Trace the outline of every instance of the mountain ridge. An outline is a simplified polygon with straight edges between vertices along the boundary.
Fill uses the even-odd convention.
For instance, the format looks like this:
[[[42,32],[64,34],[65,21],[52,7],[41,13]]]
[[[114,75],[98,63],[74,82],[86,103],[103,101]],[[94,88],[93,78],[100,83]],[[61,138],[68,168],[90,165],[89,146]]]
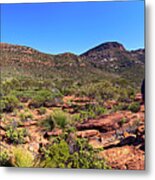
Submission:
[[[145,48],[140,47],[135,49],[129,50],[126,49],[123,44],[120,43],[116,41],[108,41],[110,42],[105,42],[95,46],[96,47],[90,48],[82,53],[81,53],[78,55],[75,53],[70,52],[68,51],[60,53],[56,53],[56,54],[51,52],[49,53],[38,50],[35,48],[25,45],[11,44],[13,43],[0,42],[0,48],[2,48],[17,47],[23,49],[29,49],[35,52],[37,52],[50,55],[55,55],[68,54],[72,54],[77,56],[80,56],[86,53],[87,52],[102,46],[104,47],[109,44],[116,44],[116,47],[118,44],[118,48],[120,44],[120,49],[121,47],[123,51],[123,49],[130,52],[143,51],[145,51]]]
[[[0,61],[3,76],[10,76],[9,74],[23,75],[39,77],[45,76],[47,78],[54,77],[55,79],[58,77],[61,79],[75,79],[80,81],[80,79],[89,79],[90,77],[94,79],[106,78],[120,77],[124,78],[132,82],[140,82],[144,77],[145,51],[145,49],[140,49],[129,51],[121,44],[117,42],[107,42],[99,45],[91,49],[80,55],[77,55],[69,52],[53,55],[55,54],[51,54],[43,53],[37,50],[30,47],[10,44],[6,43],[0,43],[1,57],[1,63]],[[11,72],[12,68],[14,71]]]

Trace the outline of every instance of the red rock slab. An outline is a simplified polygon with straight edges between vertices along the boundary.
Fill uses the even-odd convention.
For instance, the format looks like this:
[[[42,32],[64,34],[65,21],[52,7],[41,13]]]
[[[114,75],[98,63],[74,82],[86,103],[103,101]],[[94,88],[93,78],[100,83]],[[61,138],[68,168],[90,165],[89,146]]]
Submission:
[[[37,123],[37,121],[26,121],[28,122],[24,122],[23,125],[24,126],[30,126],[38,124]]]
[[[100,132],[97,130],[85,130],[83,131],[79,131],[76,133],[77,137],[86,138],[93,137],[91,136],[96,136],[96,137],[100,135]]]
[[[54,129],[54,130],[46,133],[48,137],[49,136],[58,136],[62,134],[62,130],[60,129]]]
[[[124,146],[122,147],[118,147],[105,150],[101,152],[100,152],[99,156],[106,159],[109,165],[114,169],[118,169],[125,170],[125,169],[132,170],[144,170],[145,166],[145,161],[144,163],[145,158],[144,151],[137,149],[133,146]]]
[[[102,129],[108,131],[113,130],[119,128],[118,122],[119,123],[122,119],[123,117],[124,119],[124,115],[121,113],[113,113],[113,114],[98,118],[99,119],[95,119],[89,120],[81,124],[78,124],[77,127],[78,130],[87,129]]]

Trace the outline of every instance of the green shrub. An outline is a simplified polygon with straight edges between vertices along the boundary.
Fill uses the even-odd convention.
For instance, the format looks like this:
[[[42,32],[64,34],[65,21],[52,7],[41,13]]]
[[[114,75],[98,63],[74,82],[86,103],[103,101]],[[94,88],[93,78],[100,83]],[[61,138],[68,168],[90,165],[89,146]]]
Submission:
[[[122,118],[120,122],[120,124],[121,126],[127,122],[127,119],[126,118]]]
[[[9,79],[8,79],[2,82],[2,86],[0,87],[2,87],[1,91],[3,95],[5,95],[10,94],[10,93],[13,89],[17,89],[19,87],[20,83],[17,79],[13,78]]]
[[[76,139],[78,140],[74,140],[73,144],[69,144],[64,140],[60,140],[56,141],[48,147],[44,149],[43,150],[43,158],[44,158],[40,165],[41,167],[56,168],[93,168],[103,169],[107,169],[111,168],[107,166],[105,160],[101,159],[99,159],[98,155],[97,155],[99,151],[96,150],[96,151],[90,146],[86,140],[82,139]]]
[[[116,104],[113,108],[114,111],[121,110],[128,110],[128,105],[129,107],[128,103],[120,102],[119,102],[117,106]]]
[[[2,97],[2,98],[0,102],[1,106],[0,110],[1,108],[1,112],[5,111],[8,112],[12,112],[14,109],[15,108],[18,106],[19,102],[17,98],[15,96],[11,95],[9,95]]]
[[[39,90],[41,91],[36,91],[36,92],[29,105],[31,107],[38,108],[42,106],[46,106],[44,105],[48,102],[53,102],[54,105],[59,99],[59,102],[62,97],[62,94],[56,91],[57,92],[53,92],[48,90]]]
[[[42,115],[46,113],[46,108],[44,107],[40,107],[38,110],[38,114]]]
[[[76,113],[78,114],[73,114],[72,117],[72,121],[75,122],[81,122],[82,118],[81,120],[81,116],[80,113]]]
[[[68,159],[70,154],[69,153],[69,148],[66,142],[62,140],[59,144],[56,144],[56,143],[51,146],[47,149],[45,149],[43,153],[44,153],[44,157],[45,159],[41,164],[41,166],[45,167],[56,168],[56,167],[59,168],[65,168],[65,163],[66,163]]]
[[[34,159],[34,158],[31,152],[30,152],[24,148],[20,147],[17,147],[13,149],[13,156],[12,165],[15,167],[34,167],[35,164]]]
[[[135,113],[139,111],[140,109],[140,103],[138,102],[133,102],[133,103],[129,105],[128,109],[133,112]]]
[[[61,128],[63,128],[61,129],[65,128],[68,122],[68,118],[66,113],[61,110],[55,110],[52,115],[52,118],[56,125],[57,125]]]
[[[13,127],[9,127],[6,132],[6,137],[7,137],[9,142],[16,144],[21,144],[25,143],[25,138],[28,134],[27,130],[25,128],[19,129]]]
[[[135,94],[135,90],[128,84],[127,86],[125,85],[126,83],[124,79],[120,80],[114,81],[116,82],[111,81],[103,80],[105,81],[96,82],[83,85],[83,86],[75,91],[75,95],[80,96],[86,96],[97,100],[97,102],[101,101],[102,103],[104,100],[108,100],[113,99],[117,100],[121,102],[125,102],[128,101],[133,98]]]
[[[10,156],[9,156],[7,151],[6,150],[2,150],[1,148],[0,155],[0,166],[11,166],[10,163]]]
[[[33,116],[31,112],[27,111],[20,113],[19,116],[21,121],[24,122],[29,120],[33,118]]]
[[[55,123],[51,115],[49,116],[48,116],[44,119],[43,119],[40,124],[43,128],[44,126],[44,128],[46,131],[50,131],[54,129],[55,125]]]
[[[96,118],[98,116],[103,115],[107,113],[107,109],[104,107],[102,106],[104,105],[95,104],[97,105],[93,105],[89,104],[91,105],[87,104],[89,105],[85,106],[85,110],[80,111],[81,120],[82,119],[89,119]]]

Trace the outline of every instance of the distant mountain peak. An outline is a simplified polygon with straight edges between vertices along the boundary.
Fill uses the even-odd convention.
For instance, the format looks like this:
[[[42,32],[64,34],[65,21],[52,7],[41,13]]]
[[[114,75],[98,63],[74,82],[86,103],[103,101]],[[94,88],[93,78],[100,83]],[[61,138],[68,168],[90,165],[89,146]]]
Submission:
[[[125,47],[120,43],[119,43],[115,41],[113,42],[109,42],[103,43],[91,49],[84,53],[84,54],[95,51],[101,52],[100,51],[112,50],[125,51],[126,51]]]
[[[107,43],[103,43],[96,47],[97,48],[101,48],[102,47],[104,49],[114,49],[125,50],[124,46],[120,43],[116,42],[105,42]]]

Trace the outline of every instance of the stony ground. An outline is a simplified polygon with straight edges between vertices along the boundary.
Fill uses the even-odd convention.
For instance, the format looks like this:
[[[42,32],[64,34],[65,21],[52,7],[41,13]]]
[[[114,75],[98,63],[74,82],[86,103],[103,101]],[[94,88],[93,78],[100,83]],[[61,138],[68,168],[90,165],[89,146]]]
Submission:
[[[107,160],[108,164],[114,169],[126,169],[143,170],[145,167],[145,147],[144,149],[145,141],[145,130],[144,113],[145,111],[144,106],[141,102],[141,107],[139,112],[133,113],[130,111],[119,111],[100,116],[97,118],[83,121],[76,124],[77,131],[75,133],[76,136],[82,138],[87,138],[90,144],[95,148],[104,148],[104,150],[100,152],[99,156]],[[55,108],[47,108],[47,112],[43,115],[39,115],[37,109],[31,110],[33,114],[33,120],[30,120],[22,124],[19,128],[27,128],[31,137],[26,137],[26,142],[24,146],[31,151],[37,154],[41,144],[48,144],[48,141],[45,135],[50,136],[57,136],[61,134],[63,130],[56,128],[50,132],[45,132],[42,127],[37,125],[39,121],[40,121],[50,114]],[[74,109],[65,103],[69,100],[71,100],[78,105],[82,105],[89,102],[89,99],[76,98],[72,96],[68,96],[64,98],[64,103],[61,108],[66,110],[70,113],[74,113]],[[6,140],[6,135],[5,128],[8,122],[7,121],[3,122],[1,121],[0,127],[0,131],[1,145],[6,148],[11,148],[13,144],[8,144]],[[9,120],[14,118],[17,120],[19,119],[15,113],[9,113],[5,115],[5,119]],[[106,103],[107,107],[111,107],[115,102],[111,101]],[[138,94],[135,99],[135,101],[141,101],[141,96]],[[24,103],[25,109],[28,105],[28,103]],[[22,112],[22,108],[20,111]]]

